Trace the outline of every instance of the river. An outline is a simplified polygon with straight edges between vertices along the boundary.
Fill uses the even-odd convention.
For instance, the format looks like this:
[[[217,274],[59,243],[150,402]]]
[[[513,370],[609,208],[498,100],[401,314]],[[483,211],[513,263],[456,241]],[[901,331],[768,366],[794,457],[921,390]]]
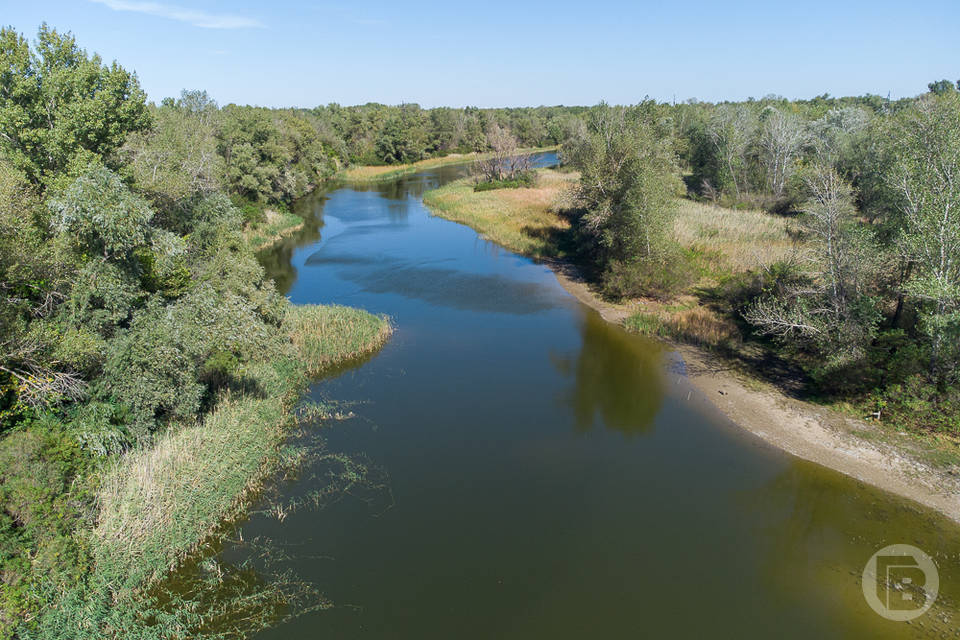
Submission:
[[[431,216],[420,199],[424,191],[464,174],[464,167],[450,166],[368,187],[339,186],[315,193],[297,204],[308,223],[303,231],[261,256],[267,271],[294,303],[340,303],[390,315],[397,331],[382,352],[312,386],[311,397],[341,401],[354,417],[324,428],[328,449],[360,457],[378,470],[378,486],[347,494],[319,509],[300,509],[281,521],[257,515],[243,524],[244,536],[268,536],[290,553],[284,564],[318,587],[335,607],[301,616],[258,635],[262,639],[365,638],[745,638],[863,638],[954,637],[958,624],[960,529],[936,513],[774,449],[727,421],[687,384],[678,365],[662,346],[606,323],[565,292],[548,269],[485,241],[469,228]],[[929,613],[910,623],[887,621],[868,607],[861,590],[861,572],[871,554],[892,543],[911,543],[932,555],[940,571],[940,597]],[[317,482],[308,469],[278,487],[285,500],[308,494]]]

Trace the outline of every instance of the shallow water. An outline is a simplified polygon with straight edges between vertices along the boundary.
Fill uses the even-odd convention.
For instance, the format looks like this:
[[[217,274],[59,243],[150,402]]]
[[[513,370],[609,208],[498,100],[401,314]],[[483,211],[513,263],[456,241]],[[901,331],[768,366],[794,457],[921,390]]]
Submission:
[[[329,449],[364,456],[383,474],[383,487],[342,497],[320,510],[298,510],[281,522],[257,515],[244,525],[244,535],[272,537],[293,555],[287,564],[332,600],[334,609],[313,612],[260,634],[259,638],[581,638],[586,637],[891,638],[956,636],[959,591],[960,528],[927,509],[772,449],[728,422],[691,388],[659,345],[610,326],[563,291],[549,270],[481,239],[470,229],[429,215],[420,198],[424,190],[461,175],[464,168],[448,167],[368,188],[339,187],[309,197],[298,204],[310,221],[302,233],[262,256],[268,271],[294,303],[340,303],[390,315],[398,330],[378,355],[312,387],[311,396],[350,402],[356,417],[326,429]],[[892,543],[912,543],[934,556],[940,571],[941,595],[933,609],[911,624],[886,621],[868,607],[861,591],[860,573],[871,554]],[[313,483],[308,470],[279,488],[287,500],[309,493]]]

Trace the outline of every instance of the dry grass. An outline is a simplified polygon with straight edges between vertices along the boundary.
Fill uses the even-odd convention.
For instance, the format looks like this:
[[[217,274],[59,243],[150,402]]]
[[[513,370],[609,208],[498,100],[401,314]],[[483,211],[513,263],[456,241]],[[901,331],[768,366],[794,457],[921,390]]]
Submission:
[[[348,168],[338,175],[349,182],[374,182],[392,179],[398,176],[438,167],[443,165],[469,162],[475,160],[479,154],[451,154],[441,158],[433,158],[409,164],[374,166],[360,166]]]
[[[790,234],[793,224],[789,219],[756,210],[736,210],[713,206],[688,200],[681,200],[675,224],[676,235],[682,246],[697,249],[717,257],[718,270],[728,273],[742,272],[786,258],[795,250],[796,244]]]
[[[418,162],[409,164],[374,166],[363,166],[351,167],[339,173],[337,176],[348,181],[357,183],[386,181],[404,175],[448,165],[468,163],[491,156],[489,153],[480,153],[458,154],[454,153],[441,157],[425,159]],[[521,153],[529,153],[553,150],[557,147],[547,147],[543,148],[517,150]]]
[[[278,242],[283,238],[293,234],[304,226],[304,219],[292,213],[282,213],[269,209],[264,212],[266,220],[255,227],[244,228],[244,237],[248,244],[256,250],[264,249]]]
[[[112,470],[104,475],[98,494],[99,516],[94,535],[97,564],[133,577],[135,582],[148,581],[162,574],[204,539],[220,523],[242,510],[245,499],[283,459],[282,447],[293,418],[291,409],[309,378],[327,368],[382,346],[391,332],[388,319],[359,310],[336,306],[302,306],[291,308],[284,325],[291,337],[284,350],[263,361],[249,364],[245,375],[256,383],[259,393],[224,393],[215,410],[200,422],[164,433],[149,449],[136,450],[123,457]]]
[[[165,435],[152,447],[126,455],[104,479],[99,492],[100,517],[95,533],[98,565],[116,568],[124,575],[135,575],[135,582],[149,581],[173,566],[223,520],[230,517],[241,506],[244,495],[257,487],[277,455],[290,417],[281,398],[260,399],[248,396],[225,398],[214,412],[201,423]]]
[[[739,332],[736,326],[728,319],[721,316],[709,308],[699,305],[696,299],[690,296],[686,296],[670,306],[648,301],[641,310],[624,321],[627,328],[639,333],[673,339],[688,344],[712,347],[731,346],[739,341]]]
[[[299,353],[304,357],[308,375],[312,377],[319,375],[324,369],[357,358],[382,347],[393,330],[387,317],[372,315],[359,309],[335,305],[296,307],[295,313],[289,314],[285,321],[285,327]]]
[[[543,169],[538,171],[537,185],[532,188],[500,189],[478,192],[473,191],[473,182],[468,179],[457,181],[425,194],[424,201],[435,215],[467,225],[491,240],[515,252],[535,257],[556,257],[559,251],[555,243],[556,236],[569,228],[569,223],[557,214],[557,204],[568,189],[578,178],[577,174]]]

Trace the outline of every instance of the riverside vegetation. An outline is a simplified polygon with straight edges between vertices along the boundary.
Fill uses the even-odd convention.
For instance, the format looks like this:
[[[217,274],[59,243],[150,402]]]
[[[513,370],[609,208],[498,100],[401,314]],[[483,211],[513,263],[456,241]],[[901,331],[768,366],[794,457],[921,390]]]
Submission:
[[[81,50],[70,36],[42,27],[34,47],[11,29],[0,33],[0,347],[0,638],[196,637],[214,614],[202,597],[160,598],[153,589],[173,567],[227,519],[239,514],[245,499],[267,476],[303,454],[286,444],[296,404],[308,381],[335,365],[380,347],[391,331],[387,319],[344,307],[291,306],[266,278],[252,251],[266,233],[257,223],[266,205],[278,206],[324,176],[328,160],[309,121],[292,113],[230,107],[219,110],[201,94],[188,93],[157,108],[148,105],[134,75]],[[290,592],[265,590],[247,622],[253,629],[293,596]]]
[[[954,176],[960,162],[960,97],[951,82],[937,82],[918,98],[892,101],[873,96],[788,101],[774,97],[739,103],[536,108],[532,109],[422,109],[416,105],[269,109],[217,104],[200,90],[149,105],[134,74],[82,51],[71,36],[42,27],[33,46],[11,28],[0,31],[0,468],[0,637],[189,637],[237,634],[247,629],[211,629],[208,621],[222,616],[202,596],[161,597],[155,589],[167,572],[233,516],[267,476],[302,455],[287,444],[295,403],[307,382],[336,364],[378,348],[391,333],[388,320],[344,307],[295,307],[278,294],[254,257],[257,248],[304,222],[288,210],[291,203],[328,178],[381,179],[441,163],[493,158],[496,176],[450,185],[425,196],[430,206],[529,256],[574,260],[608,297],[647,300],[630,327],[708,346],[761,367],[772,360],[790,365],[810,394],[851,404],[903,429],[960,439],[958,364],[960,357],[960,221]],[[509,150],[555,145],[572,171],[531,173],[521,162],[503,170]],[[283,591],[265,593],[244,619],[253,628],[295,596]]]
[[[669,105],[648,101],[628,108],[601,104],[590,110],[562,148],[564,172],[541,171],[534,187],[480,192],[481,178],[468,179],[425,194],[425,200],[439,215],[471,225],[489,238],[528,256],[574,262],[602,295],[613,300],[634,300],[639,310],[625,322],[631,329],[707,347],[798,393],[853,410],[946,447],[947,460],[955,460],[960,430],[960,194],[953,178],[960,169],[960,93],[951,82],[940,81],[918,98],[892,101],[873,96],[789,101],[774,96],[742,103]]]

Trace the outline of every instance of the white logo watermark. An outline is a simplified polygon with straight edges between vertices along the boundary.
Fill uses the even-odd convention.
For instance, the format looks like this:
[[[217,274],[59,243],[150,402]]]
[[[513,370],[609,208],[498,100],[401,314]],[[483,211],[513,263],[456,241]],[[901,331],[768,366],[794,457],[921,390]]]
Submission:
[[[922,615],[935,603],[939,589],[939,574],[932,558],[923,551],[911,545],[894,544],[877,551],[868,561],[862,574],[862,589],[866,601],[875,612],[886,619],[896,621],[910,621]]]

